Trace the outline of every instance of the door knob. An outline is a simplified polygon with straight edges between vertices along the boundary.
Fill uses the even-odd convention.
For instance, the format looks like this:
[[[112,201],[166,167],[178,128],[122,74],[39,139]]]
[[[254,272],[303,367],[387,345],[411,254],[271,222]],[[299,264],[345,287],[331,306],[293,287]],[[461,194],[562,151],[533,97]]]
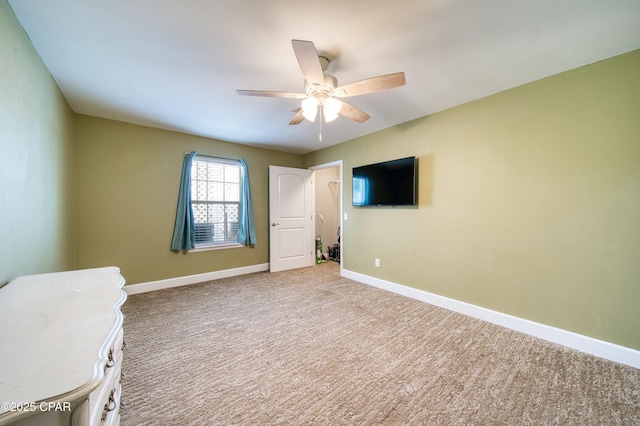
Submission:
[[[275,223],[275,222],[270,225],[273,227],[274,227],[281,224],[277,223]]]

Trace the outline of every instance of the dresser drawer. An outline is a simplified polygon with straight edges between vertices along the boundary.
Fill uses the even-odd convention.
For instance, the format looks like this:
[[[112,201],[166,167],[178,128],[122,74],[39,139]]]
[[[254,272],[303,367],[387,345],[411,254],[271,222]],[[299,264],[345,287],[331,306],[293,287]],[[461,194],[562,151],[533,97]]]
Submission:
[[[120,407],[121,386],[120,383],[120,364],[110,372],[102,386],[93,391],[89,397],[91,425],[99,425],[104,424],[115,415],[119,413]]]
[[[121,368],[123,356],[123,330],[120,329],[108,351],[108,358],[104,366],[105,378],[101,385],[92,392],[89,397],[91,425],[118,424],[112,422],[112,418],[116,417],[120,410],[120,393]]]

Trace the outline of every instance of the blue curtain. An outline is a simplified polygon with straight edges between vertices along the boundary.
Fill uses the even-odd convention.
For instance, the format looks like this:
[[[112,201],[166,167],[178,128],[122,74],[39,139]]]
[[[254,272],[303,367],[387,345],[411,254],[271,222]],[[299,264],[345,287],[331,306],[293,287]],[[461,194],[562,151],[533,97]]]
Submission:
[[[189,250],[195,248],[195,238],[194,219],[191,201],[191,177],[192,159],[198,154],[194,151],[185,155],[183,163],[176,218],[173,237],[171,245],[171,251],[178,252],[184,250]]]
[[[254,223],[253,210],[250,187],[248,168],[244,159],[239,159],[242,178],[242,184],[240,196],[239,223],[239,229],[237,242],[245,245],[246,246],[252,246],[257,242]]]

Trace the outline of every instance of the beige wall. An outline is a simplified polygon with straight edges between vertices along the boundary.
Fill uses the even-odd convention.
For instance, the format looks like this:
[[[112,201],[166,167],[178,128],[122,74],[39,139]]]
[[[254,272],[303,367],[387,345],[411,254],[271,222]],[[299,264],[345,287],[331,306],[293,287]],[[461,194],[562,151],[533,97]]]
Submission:
[[[302,167],[302,156],[262,149],[82,115],[76,115],[76,269],[112,265],[119,266],[128,284],[159,280],[259,264],[268,263],[268,166],[272,164],[291,167]],[[178,254],[171,252],[170,247],[174,226],[178,192],[184,152],[193,150],[206,155],[246,159],[249,169],[258,243],[252,248],[239,248]]]
[[[73,265],[73,114],[55,83],[5,0],[0,0],[0,285],[22,275],[71,269]]]
[[[343,224],[343,261],[346,269],[420,289],[640,350],[640,170],[640,50],[526,85],[304,156],[306,166],[344,160],[344,210],[349,216]],[[419,209],[352,208],[351,203],[351,167],[411,155],[419,157]],[[381,258],[381,268],[374,267],[374,258]]]

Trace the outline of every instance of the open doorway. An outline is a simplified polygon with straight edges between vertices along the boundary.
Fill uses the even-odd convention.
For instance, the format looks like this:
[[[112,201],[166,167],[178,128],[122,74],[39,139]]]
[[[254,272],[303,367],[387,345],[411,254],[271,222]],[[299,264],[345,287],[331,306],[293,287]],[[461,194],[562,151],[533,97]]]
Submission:
[[[316,256],[327,262],[336,262],[340,264],[340,270],[342,270],[342,218],[342,160],[317,166],[310,168],[314,171],[315,205],[315,226],[316,244],[320,243],[322,248],[320,252],[317,251]]]

